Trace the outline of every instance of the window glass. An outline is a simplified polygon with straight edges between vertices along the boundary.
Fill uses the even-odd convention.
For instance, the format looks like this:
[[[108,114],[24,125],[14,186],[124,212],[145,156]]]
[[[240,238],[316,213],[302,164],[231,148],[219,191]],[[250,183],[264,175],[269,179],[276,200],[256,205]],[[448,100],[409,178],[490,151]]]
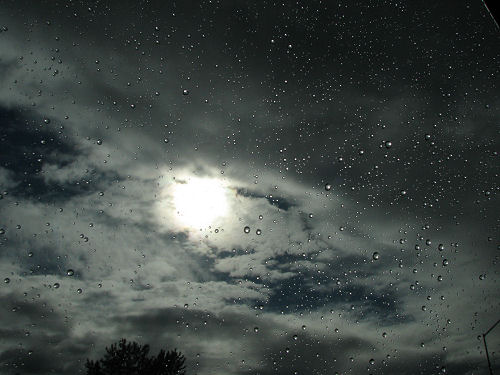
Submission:
[[[176,349],[185,356],[185,374],[483,374],[500,370],[499,253],[499,214],[500,32],[484,1],[239,1],[4,1],[0,5],[0,374],[91,374],[86,360],[100,361],[112,344],[121,340],[149,346],[149,356]]]

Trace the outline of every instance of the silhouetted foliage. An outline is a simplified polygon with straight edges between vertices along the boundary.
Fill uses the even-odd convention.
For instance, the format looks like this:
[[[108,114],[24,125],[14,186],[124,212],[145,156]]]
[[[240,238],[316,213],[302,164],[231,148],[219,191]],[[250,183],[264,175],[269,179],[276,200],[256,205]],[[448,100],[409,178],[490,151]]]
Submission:
[[[161,350],[157,356],[148,356],[149,352],[149,345],[142,346],[135,342],[129,343],[124,339],[106,348],[106,353],[103,358],[96,361],[87,360],[86,366],[87,370],[87,375],[185,375],[185,356],[176,350],[170,351]]]

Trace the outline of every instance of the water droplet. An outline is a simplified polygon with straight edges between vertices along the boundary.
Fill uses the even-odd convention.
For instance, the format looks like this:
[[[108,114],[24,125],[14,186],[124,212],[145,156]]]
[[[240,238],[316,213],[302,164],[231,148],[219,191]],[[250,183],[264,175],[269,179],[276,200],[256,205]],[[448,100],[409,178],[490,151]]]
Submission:
[[[486,275],[485,274],[481,274],[479,277],[480,280],[484,280],[486,277]]]
[[[258,327],[254,327],[254,331],[256,334],[259,330],[259,328]]]
[[[298,335],[294,334],[296,335],[293,335],[293,340],[297,340],[298,339]]]
[[[386,338],[387,337],[387,333],[385,332],[383,332],[382,335],[382,337]]]
[[[169,139],[167,138],[165,138],[164,141],[164,143],[169,143]]]
[[[60,284],[56,282],[56,283],[53,284],[53,288],[58,289],[60,286]]]
[[[5,234],[5,230],[2,228],[0,228],[0,235],[1,235]]]
[[[74,274],[74,270],[70,269],[69,268],[66,272],[67,276],[73,276]]]
[[[99,139],[96,141],[97,145],[102,145],[102,143],[103,143],[101,139]]]
[[[84,291],[80,288],[78,288],[77,291],[78,294],[82,294],[83,292]]]
[[[380,256],[378,252],[374,252],[372,256],[374,260],[378,260]]]
[[[369,360],[370,365],[374,365],[375,364],[375,360],[373,358]]]
[[[263,215],[259,215],[258,219],[259,217],[259,220],[262,220],[263,219]]]
[[[425,134],[425,140],[430,140],[431,139],[431,135],[429,134]]]
[[[183,89],[182,94],[184,95],[188,95],[189,93],[190,92],[186,89]]]
[[[444,259],[442,263],[444,265],[442,266],[447,266],[449,263],[450,262],[446,259]]]
[[[330,191],[332,187],[332,185],[328,183],[325,185],[325,189],[326,191]]]
[[[261,235],[262,232],[261,229],[257,229],[256,232],[257,235]]]
[[[405,190],[401,190],[400,193],[403,197],[404,196],[407,194],[407,191]]]
[[[431,240],[429,239],[426,240],[426,245],[429,246],[432,244]]]
[[[10,283],[10,278],[6,277],[4,280],[4,284],[5,282],[6,284]]]
[[[307,216],[309,216],[309,218],[313,218],[313,213],[311,213]]]
[[[439,251],[443,251],[444,249],[444,245],[443,244],[439,244],[438,247],[438,249]]]
[[[244,229],[244,233],[247,233],[247,235],[250,231],[250,227],[249,226],[245,226]]]
[[[42,121],[46,124],[49,124],[50,123],[50,119],[46,118]]]
[[[386,141],[385,143],[385,147],[388,149],[390,149],[392,146],[392,142],[390,141]]]
[[[306,326],[304,325],[303,324],[301,328],[303,329],[301,330],[306,330]]]

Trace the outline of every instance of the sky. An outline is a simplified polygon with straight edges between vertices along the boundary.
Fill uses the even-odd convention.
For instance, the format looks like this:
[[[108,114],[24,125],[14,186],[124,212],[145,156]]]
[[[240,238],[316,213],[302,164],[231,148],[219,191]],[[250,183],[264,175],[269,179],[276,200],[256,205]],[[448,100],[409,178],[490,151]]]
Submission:
[[[203,375],[276,374],[485,374],[488,370],[482,335],[500,318],[499,267],[499,214],[500,32],[481,1],[307,1],[289,2],[253,1],[15,1],[0,3],[0,281],[0,374],[85,374],[85,359],[102,357],[105,347],[122,338],[151,346],[152,354],[163,348],[180,350],[186,357],[187,373]],[[500,370],[500,330],[500,326],[486,336],[493,369]]]

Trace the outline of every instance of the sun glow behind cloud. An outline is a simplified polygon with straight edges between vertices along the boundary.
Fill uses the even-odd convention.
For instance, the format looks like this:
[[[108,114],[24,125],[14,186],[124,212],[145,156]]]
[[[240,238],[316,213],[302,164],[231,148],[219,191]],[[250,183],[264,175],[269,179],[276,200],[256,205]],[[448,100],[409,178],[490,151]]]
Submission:
[[[174,185],[172,189],[172,198],[177,220],[183,225],[195,229],[202,229],[216,224],[216,220],[222,218],[227,215],[229,206],[228,199],[229,190],[222,181],[210,178],[202,178],[192,177],[183,182],[179,182]]]

